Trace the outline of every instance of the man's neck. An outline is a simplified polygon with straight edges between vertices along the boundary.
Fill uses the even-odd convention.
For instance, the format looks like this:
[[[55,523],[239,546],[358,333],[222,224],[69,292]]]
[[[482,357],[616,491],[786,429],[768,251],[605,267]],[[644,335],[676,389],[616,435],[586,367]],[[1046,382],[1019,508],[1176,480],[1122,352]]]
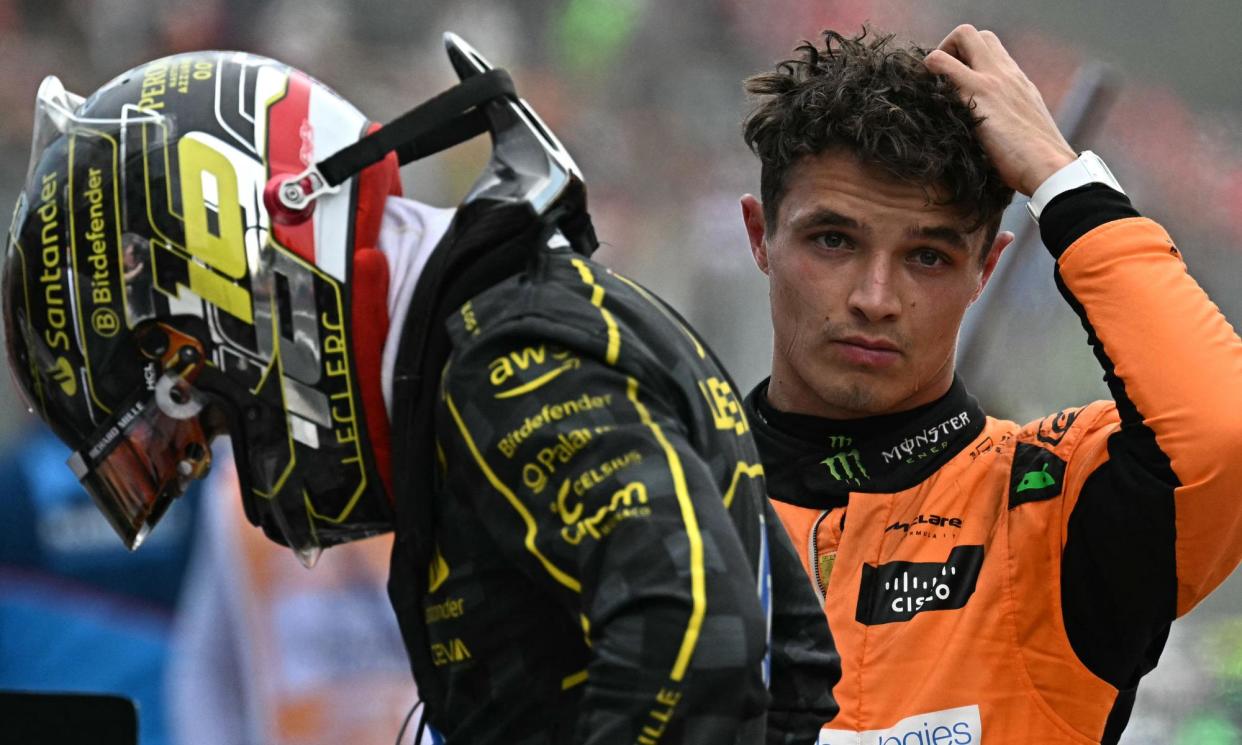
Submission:
[[[850,492],[889,492],[911,487],[923,480],[959,452],[983,429],[984,415],[961,381],[955,379],[947,392],[938,399],[906,411],[866,417],[835,419],[782,411],[769,401],[766,381],[747,396],[746,405],[764,461],[772,495],[780,500],[817,506],[844,504]]]

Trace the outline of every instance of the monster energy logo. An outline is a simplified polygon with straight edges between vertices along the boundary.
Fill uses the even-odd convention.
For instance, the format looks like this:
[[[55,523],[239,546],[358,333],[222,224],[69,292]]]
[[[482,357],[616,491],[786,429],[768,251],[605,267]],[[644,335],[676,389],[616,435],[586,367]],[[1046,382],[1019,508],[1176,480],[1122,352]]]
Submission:
[[[838,481],[846,481],[857,485],[861,483],[861,478],[870,478],[862,463],[860,453],[856,448],[848,451],[840,451],[824,459],[821,463],[827,466],[832,477]]]

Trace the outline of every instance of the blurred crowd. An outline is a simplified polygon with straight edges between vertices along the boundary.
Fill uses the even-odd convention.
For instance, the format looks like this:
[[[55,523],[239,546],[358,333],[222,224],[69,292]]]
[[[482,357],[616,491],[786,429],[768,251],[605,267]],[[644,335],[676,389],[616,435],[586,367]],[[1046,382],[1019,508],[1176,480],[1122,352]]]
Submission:
[[[14,203],[28,156],[33,95],[43,75],[58,74],[68,89],[85,92],[147,58],[190,49],[233,48],[269,55],[306,70],[333,87],[379,122],[388,120],[454,81],[439,36],[454,30],[514,76],[518,89],[562,139],[585,173],[603,261],[643,282],[673,302],[715,347],[744,390],[766,374],[770,341],[765,287],[748,254],[736,198],[758,188],[758,168],[738,132],[746,107],[740,80],[788,56],[794,44],[828,27],[849,31],[866,21],[931,47],[959,20],[994,27],[1057,111],[1081,68],[1098,61],[1099,48],[970,0],[931,5],[910,0],[679,0],[530,0],[521,3],[364,0],[0,0],[0,205]],[[1102,152],[1141,210],[1162,222],[1178,240],[1192,271],[1230,318],[1242,317],[1242,221],[1242,136],[1228,111],[1208,111],[1181,96],[1170,81],[1131,74],[1126,60],[1112,55],[1114,96],[1092,139],[1072,145]],[[1242,743],[1242,585],[1234,582],[1176,627],[1159,670],[1140,689],[1139,705],[1124,742]],[[981,324],[1005,331],[987,337],[1025,382],[963,363],[963,371],[992,414],[1022,419],[1107,395],[1081,330],[1045,274],[1025,280],[1012,298],[992,298]],[[489,150],[478,142],[403,171],[407,195],[449,207],[467,190]],[[10,387],[0,390],[0,442],[29,447],[34,431]],[[172,624],[177,609],[219,602],[220,587],[124,602],[158,605],[157,623]],[[54,562],[23,562],[15,550],[1,554],[0,581],[61,572]],[[371,596],[351,599],[353,612],[386,615],[387,608]],[[29,656],[0,659],[0,669],[47,664]],[[304,673],[318,665],[282,655],[276,663]],[[45,476],[4,489],[46,490]],[[398,643],[396,664],[376,674],[405,673]],[[115,590],[75,578],[101,597]],[[195,667],[174,663],[175,676],[194,676]],[[274,631],[232,631],[279,640]],[[1242,7],[1220,22],[1239,25]],[[4,494],[0,504],[13,504],[20,495]],[[376,588],[383,577],[367,569]],[[261,614],[244,623],[264,624]]]

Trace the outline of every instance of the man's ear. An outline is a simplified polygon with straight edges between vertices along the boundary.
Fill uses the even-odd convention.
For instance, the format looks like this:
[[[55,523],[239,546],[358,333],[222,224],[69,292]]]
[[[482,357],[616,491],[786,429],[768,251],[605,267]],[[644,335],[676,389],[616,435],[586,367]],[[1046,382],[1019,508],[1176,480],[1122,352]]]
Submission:
[[[767,247],[765,241],[765,220],[762,203],[752,194],[747,194],[741,197],[740,203],[743,218],[749,240],[751,252],[755,262],[764,274],[768,274],[769,270]]]
[[[1009,231],[1000,231],[997,235],[989,249],[983,264],[979,286],[973,295],[971,300],[972,304],[980,295],[993,274],[995,269],[1004,250],[1014,242],[1015,234]]]

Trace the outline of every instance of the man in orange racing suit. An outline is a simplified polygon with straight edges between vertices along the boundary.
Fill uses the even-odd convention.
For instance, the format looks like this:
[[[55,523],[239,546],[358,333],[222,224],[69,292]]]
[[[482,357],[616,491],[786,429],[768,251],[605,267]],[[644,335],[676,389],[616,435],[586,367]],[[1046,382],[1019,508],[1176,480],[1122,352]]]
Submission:
[[[820,742],[891,745],[1117,742],[1130,713],[1139,679],[1154,667],[1173,620],[1189,611],[1228,575],[1242,556],[1242,513],[1235,493],[1242,478],[1242,342],[1184,267],[1179,250],[1161,227],[1138,214],[1099,157],[1069,148],[1038,93],[993,33],[962,25],[934,51],[896,48],[890,37],[824,35],[828,43],[747,82],[759,101],[746,122],[745,137],[762,162],[762,203],[749,194],[741,202],[754,258],[769,279],[774,330],[773,374],[746,399],[775,502],[821,597],[841,656],[840,715],[821,732]],[[954,372],[955,343],[964,311],[983,289],[1011,235],[996,232],[1012,189],[1031,196],[1030,211],[1056,261],[1056,284],[1083,322],[1114,399],[1054,414],[1026,425],[986,417]]]

